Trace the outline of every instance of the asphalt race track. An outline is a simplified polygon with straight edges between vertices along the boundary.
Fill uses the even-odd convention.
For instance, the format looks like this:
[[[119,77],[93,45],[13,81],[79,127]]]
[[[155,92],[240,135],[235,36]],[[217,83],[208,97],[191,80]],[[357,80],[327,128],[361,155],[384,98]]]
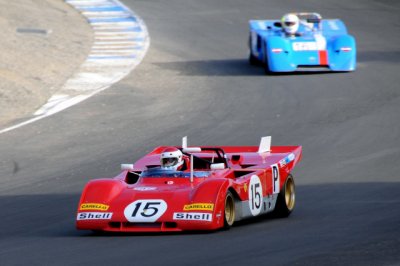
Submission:
[[[150,49],[143,62],[127,77],[111,88],[67,110],[19,129],[0,135],[0,202],[2,213],[0,221],[0,265],[273,265],[400,265],[400,89],[400,42],[399,1],[391,0],[316,1],[206,0],[125,0],[126,4],[145,20],[151,39]],[[82,188],[88,180],[99,177],[109,177],[118,174],[120,163],[133,162],[157,145],[179,145],[186,134],[191,145],[258,145],[261,136],[272,135],[272,145],[303,145],[303,160],[293,172],[298,187],[296,209],[288,219],[270,219],[266,217],[240,223],[228,231],[159,235],[94,235],[90,232],[74,230],[75,212]],[[357,39],[358,69],[352,73],[300,73],[265,77],[262,68],[250,66],[247,62],[248,19],[279,18],[288,11],[317,11],[324,17],[344,19],[349,31]]]

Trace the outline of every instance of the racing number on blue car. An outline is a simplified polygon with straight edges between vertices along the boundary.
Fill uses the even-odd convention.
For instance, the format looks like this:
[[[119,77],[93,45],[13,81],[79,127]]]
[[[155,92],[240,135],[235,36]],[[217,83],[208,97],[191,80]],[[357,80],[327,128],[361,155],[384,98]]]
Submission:
[[[154,222],[163,215],[167,208],[167,205],[165,201],[158,199],[138,200],[130,204],[125,208],[124,213],[126,219],[131,222]]]
[[[272,175],[272,179],[273,193],[275,194],[280,192],[280,180],[279,169],[278,164],[273,164],[271,167]]]
[[[262,206],[263,201],[262,190],[262,185],[260,180],[258,176],[257,175],[253,175],[250,180],[249,187],[249,205],[251,213],[254,216],[260,214]]]

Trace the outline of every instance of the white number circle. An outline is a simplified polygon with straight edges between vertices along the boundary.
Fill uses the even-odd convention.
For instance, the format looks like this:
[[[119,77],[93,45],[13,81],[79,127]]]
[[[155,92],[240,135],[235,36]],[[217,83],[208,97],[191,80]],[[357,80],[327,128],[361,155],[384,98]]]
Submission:
[[[249,199],[249,205],[251,213],[254,216],[259,215],[261,211],[263,203],[262,189],[262,185],[260,180],[258,176],[257,175],[253,175],[250,180],[248,193]]]
[[[167,205],[165,201],[160,199],[148,199],[144,200],[138,200],[129,204],[124,211],[125,218],[130,222],[154,222],[164,214],[167,209]]]

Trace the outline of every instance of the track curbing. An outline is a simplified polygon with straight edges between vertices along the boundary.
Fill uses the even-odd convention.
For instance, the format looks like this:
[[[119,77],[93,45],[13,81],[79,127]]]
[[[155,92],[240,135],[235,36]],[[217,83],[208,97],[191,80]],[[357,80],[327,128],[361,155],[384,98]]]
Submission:
[[[69,79],[65,83],[58,92],[51,97],[45,104],[33,113],[32,117],[23,122],[7,128],[0,130],[0,134],[10,131],[54,114],[75,105],[108,88],[113,84],[119,81],[127,75],[141,62],[145,55],[150,44],[150,39],[145,22],[119,0],[65,0],[65,2],[73,7],[82,14],[93,29],[94,39],[91,50],[85,62],[81,65],[76,73]]]

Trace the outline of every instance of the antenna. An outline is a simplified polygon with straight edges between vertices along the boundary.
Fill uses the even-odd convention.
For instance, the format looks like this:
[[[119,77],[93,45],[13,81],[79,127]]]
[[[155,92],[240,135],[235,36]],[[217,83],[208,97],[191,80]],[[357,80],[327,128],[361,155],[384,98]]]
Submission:
[[[193,160],[193,154],[191,154],[193,152],[201,152],[201,148],[199,147],[194,147],[188,148],[187,141],[187,136],[186,136],[182,138],[182,151],[188,153],[190,153],[190,182],[191,182],[192,184],[194,175]]]
[[[193,170],[194,172],[193,167],[193,154],[190,154],[190,182],[193,183]]]
[[[187,136],[186,136],[182,138],[182,148],[185,149],[187,148]]]

